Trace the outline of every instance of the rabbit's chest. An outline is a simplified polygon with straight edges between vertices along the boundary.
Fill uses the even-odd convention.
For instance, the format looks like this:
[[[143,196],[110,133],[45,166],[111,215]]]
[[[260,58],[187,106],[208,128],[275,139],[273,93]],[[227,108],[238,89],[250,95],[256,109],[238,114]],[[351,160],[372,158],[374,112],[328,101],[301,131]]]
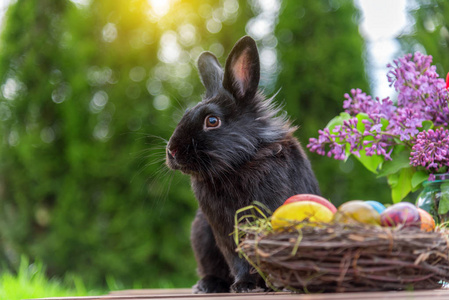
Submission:
[[[250,203],[253,199],[249,199],[252,189],[249,187],[246,189],[239,184],[233,183],[225,184],[216,182],[212,183],[203,181],[201,182],[192,180],[192,184],[193,190],[201,208],[205,211],[209,211],[213,214],[217,214],[218,212],[227,214],[232,213],[232,214],[248,202]]]
[[[237,173],[227,176],[225,176],[217,180],[192,177],[192,187],[201,208],[206,215],[211,220],[220,220],[220,222],[233,223],[236,211],[242,208],[252,204],[256,201],[264,204],[271,210],[273,210],[283,203],[287,196],[293,192],[288,180],[279,180],[285,176],[276,172],[262,172],[258,171],[253,168],[241,168]]]
[[[192,179],[192,187],[200,207],[214,231],[220,231],[220,233],[228,235],[233,230],[235,213],[239,209],[250,204],[255,200],[251,194],[252,187],[245,188],[240,184],[227,184],[214,182],[214,183]]]

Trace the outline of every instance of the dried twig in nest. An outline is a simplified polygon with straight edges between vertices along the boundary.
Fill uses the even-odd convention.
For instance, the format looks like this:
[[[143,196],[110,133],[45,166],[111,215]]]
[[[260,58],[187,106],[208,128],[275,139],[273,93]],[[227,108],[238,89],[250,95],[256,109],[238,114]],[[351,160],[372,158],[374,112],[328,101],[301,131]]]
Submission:
[[[265,275],[268,283],[277,288],[287,288],[313,292],[324,291],[342,292],[351,291],[367,291],[417,289],[432,289],[441,287],[444,281],[449,283],[449,231],[440,229],[435,232],[424,232],[416,228],[388,228],[350,224],[323,224],[323,226],[303,226],[299,229],[292,229],[274,233],[268,226],[265,230],[246,225],[238,225],[241,237],[238,250],[261,272]]]

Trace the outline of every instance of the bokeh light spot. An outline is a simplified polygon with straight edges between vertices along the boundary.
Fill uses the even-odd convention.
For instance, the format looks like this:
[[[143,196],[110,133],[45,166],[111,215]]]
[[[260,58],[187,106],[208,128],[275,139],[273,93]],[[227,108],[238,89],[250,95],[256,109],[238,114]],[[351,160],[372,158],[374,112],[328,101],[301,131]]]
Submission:
[[[62,72],[60,70],[56,69],[55,69],[51,71],[50,76],[49,82],[54,85],[60,83],[62,80]]]
[[[150,94],[155,96],[156,95],[160,94],[160,93],[162,89],[162,84],[160,80],[154,79],[149,79],[147,82],[146,86],[147,90]]]
[[[160,41],[160,46],[161,46],[158,53],[158,58],[163,62],[168,63],[172,63],[177,62],[177,61],[182,50],[177,41],[177,37],[176,33],[172,31],[167,31],[169,32],[164,33]]]
[[[108,95],[105,91],[101,90],[95,93],[92,98],[89,105],[89,108],[92,113],[97,113],[101,112],[107,103],[108,101]]]
[[[190,46],[196,43],[196,28],[191,24],[186,24],[179,27],[178,30],[179,35],[181,44],[185,46]]]
[[[165,110],[170,106],[170,99],[165,95],[159,95],[155,97],[153,101],[153,105],[155,109],[160,111]]]
[[[191,68],[189,64],[180,64],[175,68],[174,73],[175,71],[175,76],[179,78],[187,78],[191,73]]]
[[[212,16],[213,14],[213,19],[220,23],[224,21],[226,18],[225,13],[223,8],[218,8],[214,10]]]
[[[148,0],[148,2],[151,8],[151,12],[155,17],[160,18],[167,14],[169,12],[170,8],[170,0]]]
[[[223,6],[224,10],[228,13],[232,14],[237,12],[239,8],[239,4],[237,0],[225,0]]]
[[[263,48],[260,52],[260,61],[263,69],[267,70],[272,71],[276,68],[277,58],[276,51],[272,48]]]
[[[96,125],[94,129],[93,136],[97,139],[101,141],[105,141],[108,137],[109,131],[109,127],[107,124],[101,123],[97,125]]]
[[[209,50],[210,52],[214,53],[217,57],[221,57],[224,53],[224,48],[222,44],[217,42],[210,45]]]
[[[198,46],[193,48],[192,48],[189,53],[190,53],[190,57],[196,62],[196,60],[197,60],[199,56],[204,50],[202,47]]]
[[[10,132],[8,138],[8,142],[10,146],[14,147],[18,145],[19,143],[19,135],[17,131],[13,130],[11,131]]]
[[[88,83],[93,86],[103,85],[109,82],[109,83],[113,83],[113,73],[111,69],[107,67],[101,68],[97,66],[93,66],[88,69],[87,74]]]
[[[47,127],[42,129],[40,134],[41,140],[45,143],[51,143],[54,141],[55,137],[55,133],[52,127]]]
[[[81,8],[89,6],[90,2],[90,0],[69,0],[73,3],[78,7]]]
[[[222,24],[221,22],[216,20],[212,18],[213,19],[209,19],[206,24],[206,27],[209,32],[214,34],[220,32],[220,31],[222,28]]]
[[[263,11],[278,11],[280,8],[280,1],[278,0],[259,0],[258,3],[258,4]]]
[[[52,101],[55,103],[59,104],[65,101],[68,97],[70,93],[70,86],[69,86],[66,84],[61,84],[55,89],[53,91],[51,95]]]
[[[162,81],[164,81],[168,80],[169,76],[166,66],[162,64],[160,64],[154,68],[154,77]]]
[[[104,41],[110,43],[114,41],[117,37],[117,29],[115,24],[113,23],[107,23],[103,28],[102,33],[102,37]]]
[[[138,66],[133,68],[132,68],[129,73],[129,76],[131,80],[135,82],[139,82],[143,80],[144,79],[146,75],[146,69],[140,66]]]
[[[17,97],[19,93],[22,88],[22,85],[20,81],[14,78],[8,78],[5,82],[1,87],[1,91],[4,98],[8,100],[13,100]]]
[[[247,32],[258,41],[268,34],[272,32],[272,24],[270,24],[269,20],[263,17],[257,17],[250,20],[247,25]]]
[[[49,225],[51,218],[50,213],[47,208],[41,207],[39,207],[35,212],[35,219],[37,224],[43,227],[45,227]]]
[[[112,134],[110,131],[109,125],[112,120],[112,116],[111,113],[107,112],[103,112],[98,117],[99,121],[98,123],[95,127],[93,131],[93,135],[96,139],[101,141],[104,142],[112,136]]]

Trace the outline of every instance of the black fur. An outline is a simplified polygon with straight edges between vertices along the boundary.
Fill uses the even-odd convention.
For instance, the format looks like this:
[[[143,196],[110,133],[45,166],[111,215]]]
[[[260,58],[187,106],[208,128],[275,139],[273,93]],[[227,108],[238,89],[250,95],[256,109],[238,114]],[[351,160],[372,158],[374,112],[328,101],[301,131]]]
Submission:
[[[292,195],[303,193],[319,194],[319,188],[309,162],[299,143],[292,135],[295,130],[273,105],[271,99],[265,99],[257,90],[260,75],[259,56],[254,40],[246,36],[237,42],[227,60],[224,74],[214,54],[206,52],[199,57],[198,66],[201,79],[206,89],[206,94],[202,101],[185,113],[169,141],[167,148],[167,163],[170,168],[179,170],[191,176],[192,187],[199,204],[199,209],[193,223],[191,240],[198,265],[198,272],[201,278],[195,287],[195,292],[202,293],[225,292],[246,292],[266,287],[259,275],[251,271],[250,265],[235,252],[236,245],[230,235],[234,227],[234,216],[237,210],[258,201],[263,203],[273,211]],[[221,123],[215,128],[206,127],[206,116],[218,117]]]

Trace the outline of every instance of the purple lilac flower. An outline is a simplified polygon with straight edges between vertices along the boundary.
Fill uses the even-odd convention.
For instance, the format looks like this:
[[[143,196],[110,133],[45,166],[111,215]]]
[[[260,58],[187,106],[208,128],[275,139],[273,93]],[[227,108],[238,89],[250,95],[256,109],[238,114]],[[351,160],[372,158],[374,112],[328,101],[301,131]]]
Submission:
[[[390,119],[390,123],[387,129],[392,135],[398,136],[401,141],[409,140],[418,134],[419,130],[416,128],[422,127],[422,122],[425,120],[419,112],[410,108],[406,107],[407,108],[401,107],[396,110],[396,115]]]
[[[372,109],[376,104],[370,96],[363,93],[361,89],[351,89],[351,95],[346,93],[344,96],[346,100],[343,103],[343,107],[347,113],[354,116],[361,112],[366,113],[372,110]]]
[[[438,78],[438,74],[435,72],[436,68],[435,66],[431,66],[432,58],[433,57],[424,55],[417,51],[414,55],[410,54],[405,55],[405,56],[393,61],[393,65],[389,64],[386,66],[391,69],[387,75],[391,87],[393,85],[398,93],[398,106],[407,106],[413,103],[419,102],[422,94],[432,92],[430,88],[434,79]]]
[[[438,77],[435,66],[431,65],[432,57],[417,52],[413,55],[409,54],[394,61],[389,66],[390,70],[387,75],[390,85],[394,87],[398,93],[397,101],[395,102],[388,98],[382,99],[372,97],[358,89],[352,89],[349,94],[344,94],[343,109],[352,117],[351,122],[357,122],[356,116],[362,113],[366,115],[362,119],[363,126],[352,125],[348,123],[334,128],[331,134],[329,130],[319,131],[319,139],[311,138],[308,147],[311,151],[326,156],[326,146],[329,149],[327,155],[339,159],[345,159],[344,151],[348,148],[350,153],[358,155],[360,150],[365,149],[366,155],[381,155],[389,161],[393,146],[397,144],[413,145],[423,125],[423,121],[430,120],[436,126],[449,126],[449,112],[448,103],[449,93],[445,86],[444,80]]]
[[[342,160],[346,159],[346,152],[345,154],[346,142],[350,145],[350,152],[358,156],[361,149],[362,149],[362,145],[361,141],[363,137],[357,129],[358,118],[352,118],[343,122],[343,125],[339,125],[334,128],[332,132],[327,128],[318,131],[319,134],[318,139],[314,138],[310,138],[307,147],[311,151],[321,155],[326,155],[326,147],[329,148],[327,155],[329,157],[333,157],[338,160]]]
[[[411,109],[419,119],[426,120],[430,120],[437,126],[447,126],[449,122],[448,92],[445,88],[445,82],[436,72],[436,67],[431,64],[432,60],[432,56],[426,56],[417,51],[414,55],[408,54],[403,57],[393,61],[393,65],[386,65],[391,69],[387,75],[391,87],[392,84],[398,93],[398,97],[397,106]]]
[[[373,119],[377,119],[381,118],[390,119],[393,115],[396,108],[393,103],[388,97],[381,100],[377,97],[374,99],[370,96],[363,92],[359,89],[351,89],[351,95],[346,93],[344,96],[346,99],[343,103],[343,107],[347,113],[348,113],[352,116],[355,116],[359,113],[366,113],[369,117]]]
[[[432,171],[437,171],[440,167],[449,166],[449,130],[447,129],[440,128],[435,130],[430,129],[419,133],[416,138],[416,141],[412,148],[412,152],[410,154],[410,163],[414,166],[421,166]]]
[[[391,136],[382,134],[381,130],[383,126],[382,119],[391,119],[395,112],[396,108],[388,97],[382,100],[378,98],[374,99],[359,89],[351,89],[351,95],[347,94],[344,95],[346,99],[343,104],[346,113],[350,114],[353,118],[344,122],[343,126],[336,126],[333,130],[332,136],[326,131],[319,131],[319,139],[311,138],[307,147],[312,151],[322,155],[326,155],[326,146],[330,147],[327,155],[342,160],[346,158],[344,151],[346,149],[345,145],[349,144],[349,153],[359,156],[362,149],[365,149],[365,154],[369,156],[375,155],[383,155],[385,159],[391,160],[392,145]],[[357,128],[358,119],[355,116],[360,113],[365,113],[368,118],[362,120],[364,130],[361,133]]]
[[[442,79],[435,83],[435,91],[427,96],[424,100],[425,106],[424,110],[428,120],[432,120],[436,126],[449,126],[449,116],[448,97],[449,95],[447,89],[444,88],[445,84]]]

